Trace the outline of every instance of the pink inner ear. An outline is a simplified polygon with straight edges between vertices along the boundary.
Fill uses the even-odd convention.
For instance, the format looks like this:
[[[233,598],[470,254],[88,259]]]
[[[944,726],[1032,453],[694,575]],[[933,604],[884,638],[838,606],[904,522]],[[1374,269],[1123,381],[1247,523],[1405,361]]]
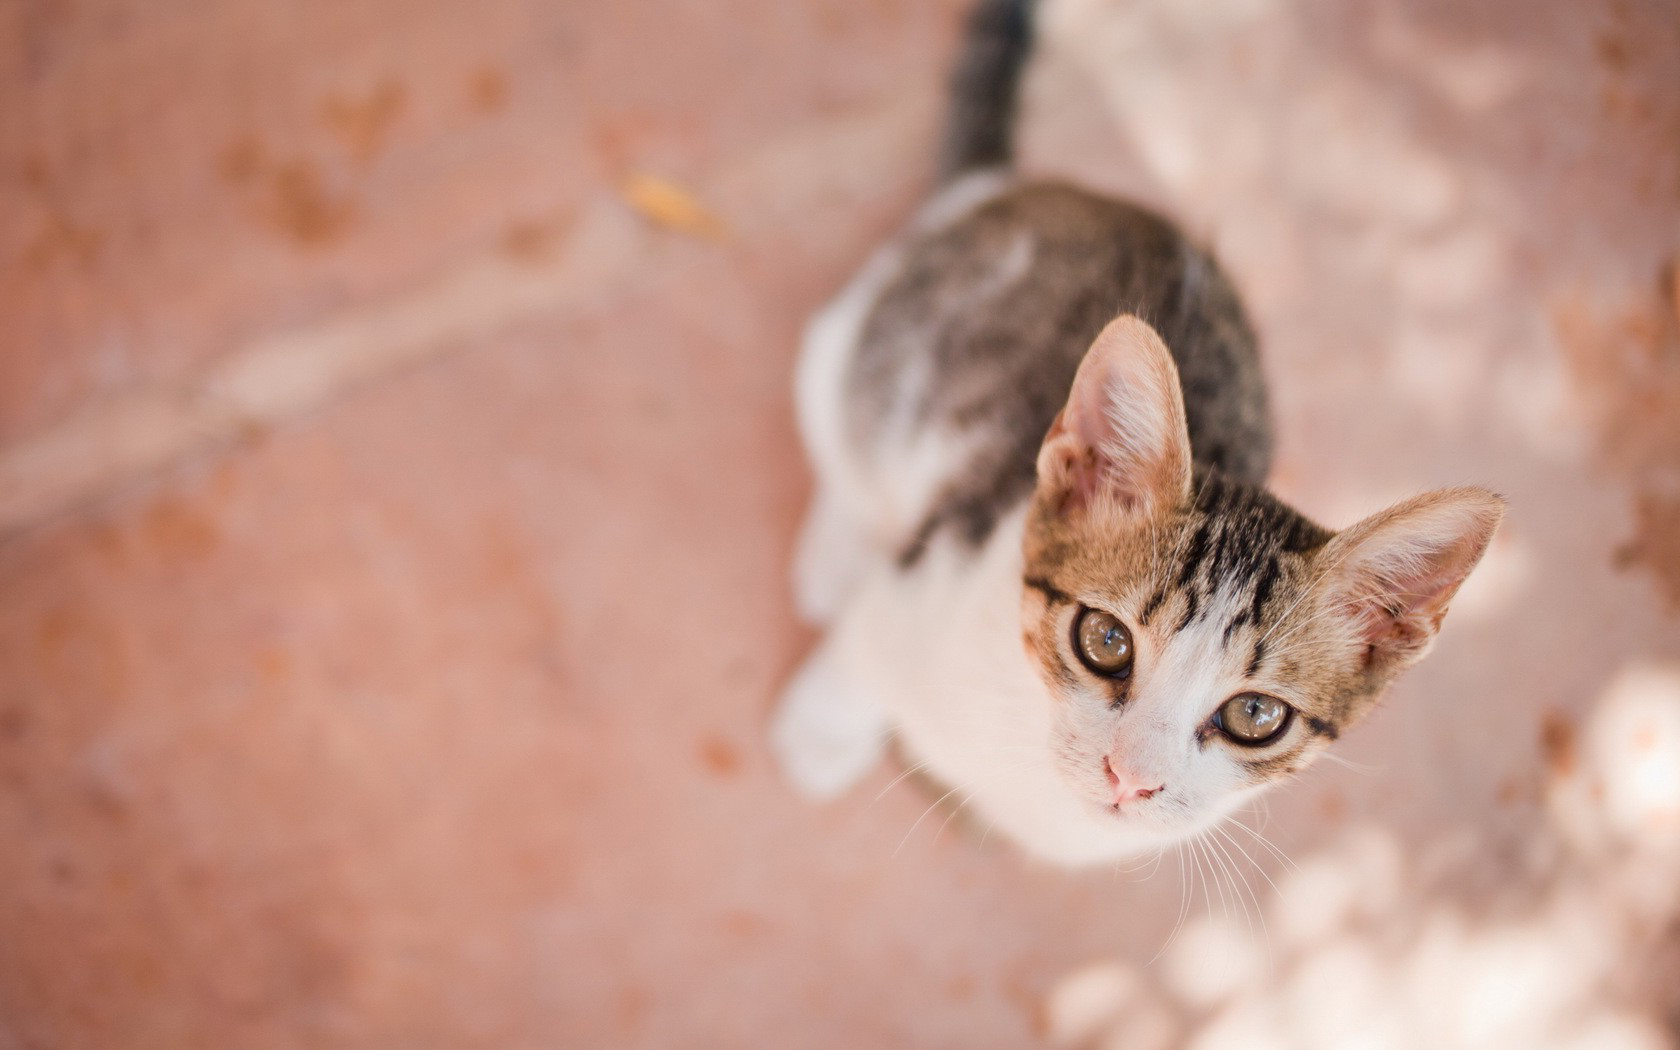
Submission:
[[[1359,635],[1370,647],[1400,651],[1427,644],[1438,631],[1447,609],[1447,605],[1464,578],[1453,579],[1445,574],[1432,574],[1426,577],[1413,580],[1372,577],[1366,580],[1367,589],[1362,593],[1356,591],[1345,607],[1348,615],[1358,623]]]
[[[1039,461],[1039,475],[1056,477],[1056,506],[1059,513],[1084,509],[1092,503],[1101,482],[1101,464],[1097,462],[1093,445],[1066,424],[1069,408],[1065,407],[1055,418],[1042,446]]]
[[[1425,653],[1439,629],[1451,600],[1484,553],[1503,514],[1503,500],[1480,489],[1458,489],[1426,494],[1366,520],[1336,538],[1324,554],[1340,562],[1332,583],[1339,608],[1354,624],[1357,635],[1368,647],[1367,660],[1382,656],[1415,659]]]
[[[1189,482],[1189,447],[1177,374],[1169,352],[1152,329],[1134,317],[1122,317],[1111,323],[1100,334],[1078,370],[1068,400],[1047,434],[1039,459],[1040,483],[1060,511],[1088,508],[1101,502],[1125,513],[1143,513],[1185,498]]]

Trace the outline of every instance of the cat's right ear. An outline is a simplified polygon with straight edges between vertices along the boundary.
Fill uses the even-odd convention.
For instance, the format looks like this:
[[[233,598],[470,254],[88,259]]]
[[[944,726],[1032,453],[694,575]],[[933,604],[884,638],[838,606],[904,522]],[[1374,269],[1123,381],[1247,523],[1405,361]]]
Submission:
[[[1191,481],[1191,455],[1179,377],[1168,348],[1148,323],[1128,314],[1110,322],[1098,336],[1079,367],[1067,403],[1048,431],[1037,460],[1037,498],[1045,509],[1058,515],[1103,510],[1127,516],[1154,516],[1188,501]]]

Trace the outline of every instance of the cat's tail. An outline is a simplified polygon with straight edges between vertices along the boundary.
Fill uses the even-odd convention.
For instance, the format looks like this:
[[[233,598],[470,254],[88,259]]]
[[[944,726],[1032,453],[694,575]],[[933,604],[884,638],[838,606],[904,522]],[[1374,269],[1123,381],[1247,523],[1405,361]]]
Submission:
[[[939,176],[942,183],[975,169],[1010,166],[1014,158],[1014,129],[1021,76],[1033,43],[1033,0],[979,0],[969,19],[966,37],[952,77],[951,108],[940,160]]]

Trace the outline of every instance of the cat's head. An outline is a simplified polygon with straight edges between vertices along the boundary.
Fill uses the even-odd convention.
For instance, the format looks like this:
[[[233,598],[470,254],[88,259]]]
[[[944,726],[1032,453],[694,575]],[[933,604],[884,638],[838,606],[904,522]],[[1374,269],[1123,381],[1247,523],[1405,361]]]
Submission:
[[[1484,553],[1504,511],[1501,497],[1476,487],[1434,491],[1391,507],[1337,534],[1317,526],[1255,485],[1193,467],[1178,375],[1168,350],[1147,323],[1125,316],[1104,329],[1080,367],[1067,403],[1043,442],[1024,543],[1023,639],[1053,698],[1053,758],[1074,792],[1136,830],[1167,835],[1191,833],[1219,819],[1254,792],[1300,770],[1368,711],[1389,681],[1428,652],[1454,594]]]

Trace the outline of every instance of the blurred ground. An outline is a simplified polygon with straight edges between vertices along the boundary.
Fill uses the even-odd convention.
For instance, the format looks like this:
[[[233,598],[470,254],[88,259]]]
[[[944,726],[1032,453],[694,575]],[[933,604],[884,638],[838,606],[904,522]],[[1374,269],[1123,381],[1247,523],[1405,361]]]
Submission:
[[[1477,480],[1512,496],[1512,516],[1430,660],[1327,763],[1248,818],[1292,863],[1239,834],[1193,865],[1074,876],[1036,869],[924,812],[930,799],[886,771],[842,805],[813,810],[779,787],[760,740],[773,692],[810,641],[793,623],[783,571],[807,482],[792,434],[788,381],[800,321],[911,208],[924,185],[961,3],[353,3],[152,5],[133,0],[29,0],[0,7],[0,913],[0,1048],[741,1046],[1658,1047],[1680,1042],[1680,365],[1680,17],[1669,3],[1048,2],[1026,110],[1026,162],[1155,202],[1215,245],[1244,290],[1265,341],[1281,427],[1280,489],[1332,526],[1424,486]]]

